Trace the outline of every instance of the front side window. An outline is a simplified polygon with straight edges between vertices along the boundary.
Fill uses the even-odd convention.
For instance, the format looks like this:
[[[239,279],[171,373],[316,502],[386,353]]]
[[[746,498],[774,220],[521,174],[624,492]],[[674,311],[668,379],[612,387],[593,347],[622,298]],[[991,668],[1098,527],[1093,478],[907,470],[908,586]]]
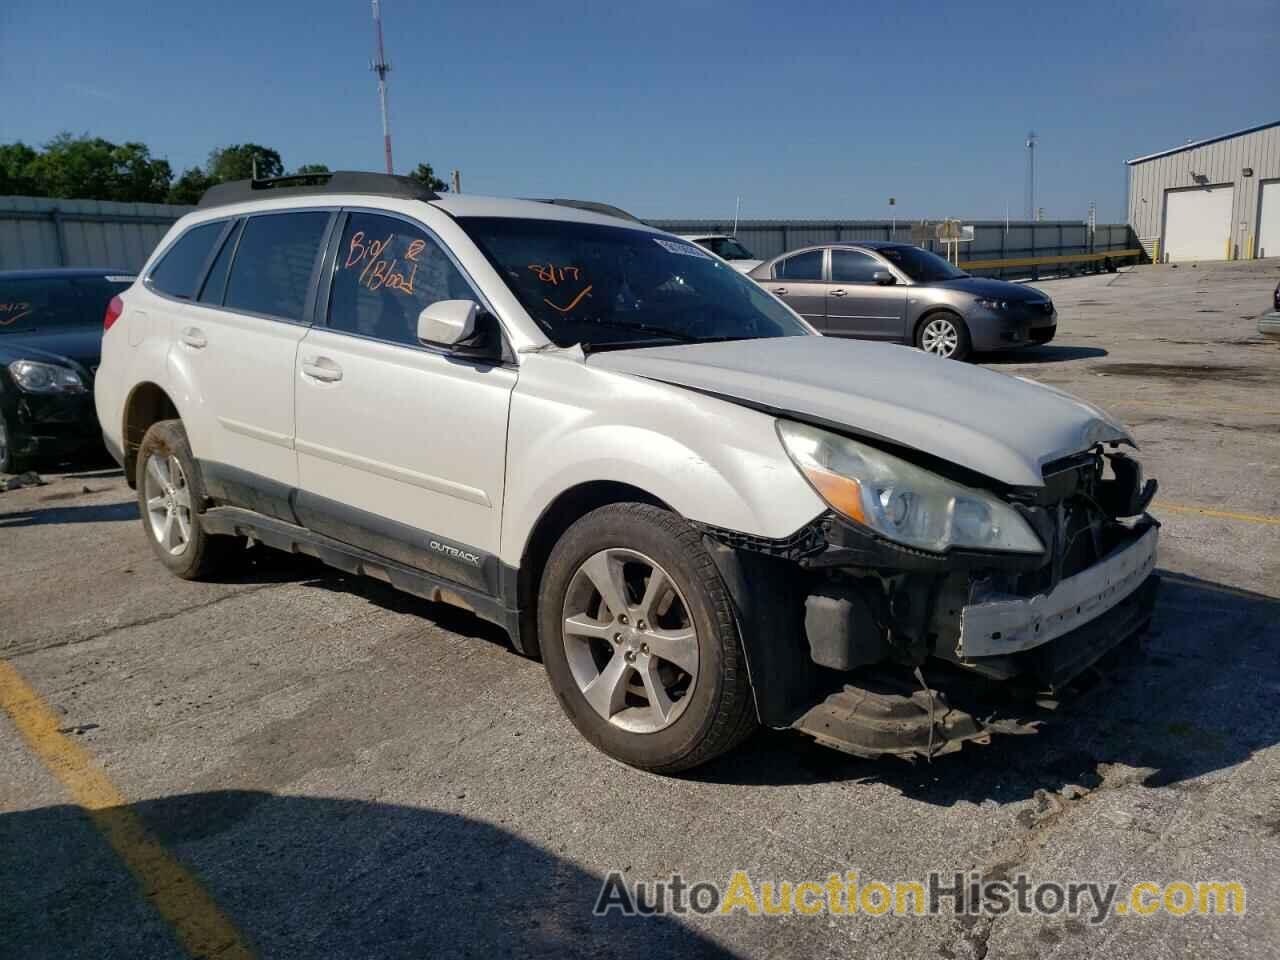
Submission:
[[[216,221],[194,227],[181,236],[163,257],[150,274],[150,285],[158,291],[176,298],[189,300],[195,297],[195,288],[215,243],[226,225],[226,221]]]
[[[472,217],[459,221],[536,323],[556,345],[598,349],[602,347],[802,335],[808,332],[794,316],[749,279],[688,241],[644,230],[565,221]]]
[[[779,262],[773,269],[775,279],[781,279],[801,281],[822,281],[822,270],[823,250],[816,250],[795,255]]]
[[[329,328],[398,343],[417,345],[417,319],[422,309],[437,301],[455,299],[476,300],[476,295],[455,264],[429,234],[401,219],[366,213],[351,213],[343,232],[337,258],[328,314]]]
[[[0,279],[0,334],[24,333],[77,326],[101,326],[106,308],[112,297],[126,289],[132,281],[131,277],[78,276],[74,277],[40,277]]]
[[[883,269],[881,264],[869,255],[858,251],[837,249],[832,249],[831,254],[831,281],[837,283],[874,283],[874,273]]]
[[[330,217],[327,211],[265,214],[250,217],[243,227],[228,280],[224,303],[229,308],[295,321],[302,321],[312,273]]]

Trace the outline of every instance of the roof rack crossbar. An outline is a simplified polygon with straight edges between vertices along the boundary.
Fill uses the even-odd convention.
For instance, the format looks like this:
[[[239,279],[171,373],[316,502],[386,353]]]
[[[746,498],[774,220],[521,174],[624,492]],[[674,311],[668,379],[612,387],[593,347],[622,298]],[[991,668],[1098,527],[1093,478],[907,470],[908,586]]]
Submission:
[[[428,201],[438,199],[438,195],[424,184],[410,177],[361,171],[334,171],[328,172],[293,174],[280,177],[231,181],[215,185],[206,190],[197,205],[202,208],[237,203],[260,199],[264,191],[283,196],[300,196],[337,193],[386,196]]]

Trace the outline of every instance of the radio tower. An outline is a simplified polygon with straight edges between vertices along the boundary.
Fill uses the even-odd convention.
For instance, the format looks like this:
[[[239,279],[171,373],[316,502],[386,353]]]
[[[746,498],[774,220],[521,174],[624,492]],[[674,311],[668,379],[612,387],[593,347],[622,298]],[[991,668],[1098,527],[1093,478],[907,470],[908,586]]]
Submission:
[[[371,63],[371,69],[377,76],[384,144],[386,174],[393,174],[392,150],[387,101],[387,88],[386,77],[392,66],[385,60],[381,17],[379,0],[372,0],[372,11],[376,34],[377,60]]]
[[[1027,175],[1025,216],[1028,221],[1037,220],[1035,200],[1035,149],[1038,138],[1035,132],[1032,130],[1028,132],[1025,144],[1027,151]]]

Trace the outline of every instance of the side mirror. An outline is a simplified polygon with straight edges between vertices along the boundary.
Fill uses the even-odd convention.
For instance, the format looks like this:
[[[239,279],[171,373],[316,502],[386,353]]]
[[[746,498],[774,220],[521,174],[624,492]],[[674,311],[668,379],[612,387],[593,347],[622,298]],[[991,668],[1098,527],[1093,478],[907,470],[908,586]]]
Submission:
[[[421,311],[418,318],[417,333],[419,341],[428,345],[452,348],[470,339],[476,333],[476,322],[481,308],[472,300],[443,300],[430,304]]]
[[[884,270],[877,270],[872,275],[872,279],[876,284],[885,286],[897,284],[897,280],[896,276],[889,272]]]

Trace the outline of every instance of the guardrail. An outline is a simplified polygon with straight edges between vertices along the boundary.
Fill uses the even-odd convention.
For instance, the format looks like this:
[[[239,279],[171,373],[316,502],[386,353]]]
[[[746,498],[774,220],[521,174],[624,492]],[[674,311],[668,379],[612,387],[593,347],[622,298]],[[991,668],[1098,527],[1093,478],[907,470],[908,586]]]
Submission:
[[[1019,258],[964,260],[958,262],[958,267],[967,270],[981,270],[1062,265],[1077,263],[1100,263],[1104,261],[1141,257],[1145,252],[1141,249],[1125,249],[1091,253]]]

